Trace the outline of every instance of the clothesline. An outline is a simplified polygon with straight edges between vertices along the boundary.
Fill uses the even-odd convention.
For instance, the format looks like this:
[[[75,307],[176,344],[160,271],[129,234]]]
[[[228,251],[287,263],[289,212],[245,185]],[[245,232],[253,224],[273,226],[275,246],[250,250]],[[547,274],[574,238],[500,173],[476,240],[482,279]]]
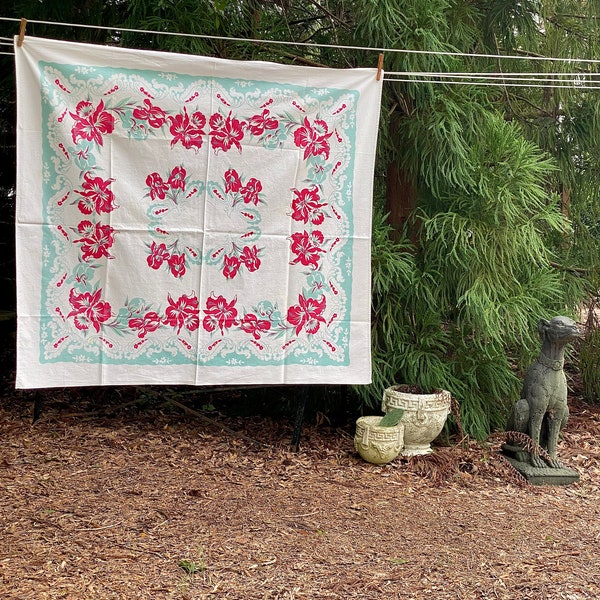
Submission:
[[[500,87],[531,87],[564,88],[582,90],[594,90],[599,88],[588,83],[595,83],[594,76],[600,74],[588,73],[525,73],[445,72],[387,71],[382,79],[389,82],[422,83],[449,85],[470,85]],[[600,60],[590,59],[469,53],[442,51],[435,51],[329,44],[248,38],[238,38],[232,37],[139,29],[114,26],[102,26],[38,20],[31,19],[26,22],[34,24],[106,30],[120,32],[152,34],[225,41],[323,48],[357,50],[382,53],[396,53],[484,58],[555,62],[563,63],[600,64]],[[7,17],[0,17],[0,21],[22,23],[22,19]],[[588,81],[564,81],[566,77],[584,78]],[[0,42],[0,46],[13,44],[11,38],[0,37],[9,43]],[[14,52],[0,52],[0,55],[14,55]],[[498,79],[498,81],[489,81],[489,79]],[[542,77],[538,80],[535,76]]]
[[[266,43],[280,45],[359,50],[371,52],[398,53],[481,58],[506,59],[537,61],[552,61],[569,63],[600,64],[600,59],[588,59],[553,57],[510,55],[478,53],[470,53],[447,51],[437,51],[349,45],[329,44],[280,40],[272,40],[256,38],[240,38],[225,36],[218,36],[206,34],[192,34],[180,32],[175,32],[127,28],[116,26],[105,26],[36,20],[27,20],[28,23],[46,25],[106,30],[110,31],[159,35],[166,35],[204,39],[252,43]],[[8,17],[0,17],[0,21],[21,22],[21,19]]]

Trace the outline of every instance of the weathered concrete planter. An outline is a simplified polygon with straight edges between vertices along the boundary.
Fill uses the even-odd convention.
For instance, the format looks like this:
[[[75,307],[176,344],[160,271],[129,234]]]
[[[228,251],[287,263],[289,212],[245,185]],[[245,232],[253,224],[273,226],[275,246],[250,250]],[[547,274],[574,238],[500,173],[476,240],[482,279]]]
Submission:
[[[405,410],[401,421],[404,425],[404,447],[402,451],[402,456],[409,456],[427,454],[433,452],[430,444],[442,431],[451,407],[451,393],[445,390],[436,390],[431,393],[420,393],[414,386],[404,385],[396,385],[387,388],[384,392],[382,404],[382,410],[386,413],[392,409],[399,408]]]
[[[401,422],[393,426],[379,426],[382,416],[364,416],[357,419],[356,424],[356,431],[354,439],[354,445],[356,450],[365,461],[375,464],[385,464],[396,458],[399,454],[403,447],[404,424]]]

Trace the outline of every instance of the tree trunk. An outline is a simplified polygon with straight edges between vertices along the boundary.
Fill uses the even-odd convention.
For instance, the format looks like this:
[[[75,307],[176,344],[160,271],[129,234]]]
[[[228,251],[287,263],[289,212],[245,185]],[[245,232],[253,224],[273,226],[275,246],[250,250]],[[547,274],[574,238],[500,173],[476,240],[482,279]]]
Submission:
[[[406,225],[409,237],[413,243],[416,243],[417,233],[408,220],[416,204],[417,191],[413,179],[404,170],[399,168],[395,163],[389,163],[387,168],[386,191],[386,209],[389,214],[388,219],[390,225],[395,229],[397,238]]]

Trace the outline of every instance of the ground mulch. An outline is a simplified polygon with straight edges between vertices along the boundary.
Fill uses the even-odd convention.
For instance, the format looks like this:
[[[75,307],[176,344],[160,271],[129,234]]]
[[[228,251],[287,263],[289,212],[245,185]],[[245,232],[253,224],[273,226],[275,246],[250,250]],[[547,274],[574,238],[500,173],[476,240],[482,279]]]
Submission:
[[[33,394],[8,389],[0,400],[0,597],[4,599],[287,599],[575,599],[600,599],[600,407],[571,398],[571,417],[558,451],[563,462],[580,473],[580,481],[567,486],[530,486],[506,463],[499,451],[503,436],[496,434],[482,444],[469,439],[437,441],[434,454],[376,466],[362,461],[353,448],[353,424],[334,426],[324,418],[304,425],[299,451],[290,448],[294,419],[227,416],[216,410],[205,412],[186,397],[178,404],[126,402],[113,391],[93,406],[84,393],[61,390],[45,395],[40,417],[32,422]]]

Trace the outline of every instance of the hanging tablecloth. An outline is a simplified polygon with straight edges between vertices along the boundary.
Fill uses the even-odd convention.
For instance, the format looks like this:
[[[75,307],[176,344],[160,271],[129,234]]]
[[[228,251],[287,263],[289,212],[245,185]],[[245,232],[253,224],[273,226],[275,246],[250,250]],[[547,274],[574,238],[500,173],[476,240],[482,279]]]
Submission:
[[[16,236],[17,248],[17,388],[99,385],[160,384],[212,385],[216,384],[369,383],[371,379],[370,320],[370,253],[372,186],[382,81],[376,78],[377,69],[342,70],[225,60],[24,37],[16,52],[18,135]]]

